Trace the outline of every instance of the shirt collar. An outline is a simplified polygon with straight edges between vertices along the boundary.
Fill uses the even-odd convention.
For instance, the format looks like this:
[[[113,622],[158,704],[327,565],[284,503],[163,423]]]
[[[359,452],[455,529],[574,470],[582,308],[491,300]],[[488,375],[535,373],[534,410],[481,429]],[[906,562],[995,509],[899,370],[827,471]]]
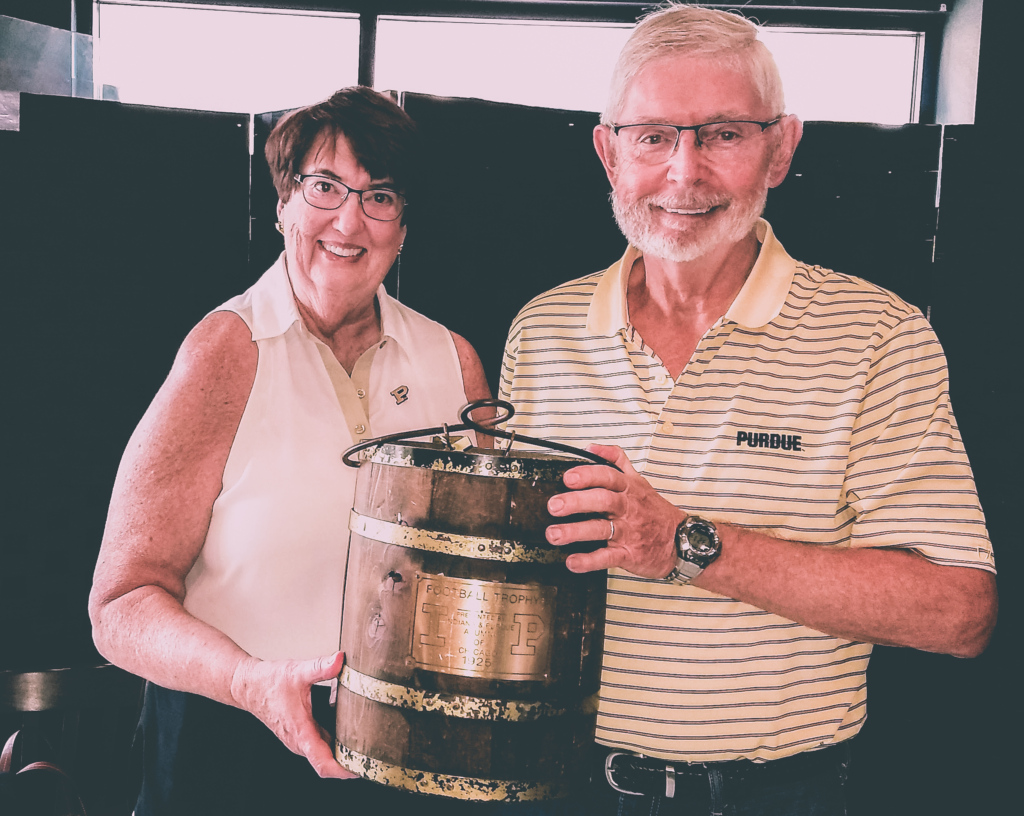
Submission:
[[[296,321],[303,332],[308,332],[300,317],[287,271],[284,252],[252,288],[253,340],[257,341],[285,334]],[[385,287],[381,283],[376,294],[380,309],[382,332],[382,339],[395,339],[400,345],[408,347],[411,339],[410,330],[397,302],[387,294]]]
[[[283,251],[276,262],[266,271],[252,288],[253,340],[257,341],[283,335],[297,321],[301,322],[286,268],[285,255]]]
[[[757,237],[762,245],[754,265],[737,296],[725,314],[725,319],[735,322],[747,328],[757,328],[768,324],[780,313],[793,280],[796,264],[776,238],[769,223],[762,218],[756,222]],[[629,326],[627,296],[629,275],[634,263],[643,254],[630,244],[621,259],[606,270],[598,283],[588,312],[587,329],[595,335],[610,336]]]

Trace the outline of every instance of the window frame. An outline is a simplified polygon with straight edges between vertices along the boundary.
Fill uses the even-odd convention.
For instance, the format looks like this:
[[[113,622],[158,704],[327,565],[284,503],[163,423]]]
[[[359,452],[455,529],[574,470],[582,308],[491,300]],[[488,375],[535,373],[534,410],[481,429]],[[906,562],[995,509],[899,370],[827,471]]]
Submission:
[[[634,0],[161,0],[165,3],[185,5],[267,8],[286,10],[345,12],[358,14],[360,27],[358,65],[358,83],[374,87],[377,19],[381,16],[465,17],[483,19],[525,19],[542,21],[635,23],[638,17],[657,8],[659,2],[638,2]],[[932,0],[812,0],[794,5],[789,0],[763,1],[745,4],[703,3],[705,7],[727,10],[738,8],[764,26],[857,30],[892,30],[918,32],[924,35],[923,53],[917,61],[920,77],[915,77],[915,86],[920,88],[920,102],[916,122],[930,124],[936,121],[939,63],[944,28],[955,0],[942,3]],[[105,2],[146,5],[146,0],[93,0],[93,7]]]

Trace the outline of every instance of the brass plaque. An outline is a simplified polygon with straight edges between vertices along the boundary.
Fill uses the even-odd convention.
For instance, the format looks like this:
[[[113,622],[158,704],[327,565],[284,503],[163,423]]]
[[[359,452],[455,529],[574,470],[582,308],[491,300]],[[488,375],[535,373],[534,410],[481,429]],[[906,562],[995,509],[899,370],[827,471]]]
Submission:
[[[549,676],[554,619],[554,604],[557,587],[520,585],[459,579],[438,575],[417,573],[416,608],[413,630],[412,657],[422,668],[449,674],[510,680],[544,680]]]

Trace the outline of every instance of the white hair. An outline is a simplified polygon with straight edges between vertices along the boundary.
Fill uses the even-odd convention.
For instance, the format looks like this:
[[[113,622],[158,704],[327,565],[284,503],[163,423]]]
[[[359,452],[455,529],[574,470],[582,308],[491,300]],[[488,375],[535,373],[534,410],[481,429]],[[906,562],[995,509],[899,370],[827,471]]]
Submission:
[[[601,117],[601,123],[607,125],[616,124],[616,118],[621,112],[630,83],[648,63],[661,58],[673,56],[715,57],[724,63],[748,70],[759,95],[772,110],[772,116],[782,116],[785,106],[782,84],[776,63],[768,48],[757,38],[759,28],[738,13],[715,10],[687,4],[673,4],[643,17],[618,56],[613,72],[607,105]]]

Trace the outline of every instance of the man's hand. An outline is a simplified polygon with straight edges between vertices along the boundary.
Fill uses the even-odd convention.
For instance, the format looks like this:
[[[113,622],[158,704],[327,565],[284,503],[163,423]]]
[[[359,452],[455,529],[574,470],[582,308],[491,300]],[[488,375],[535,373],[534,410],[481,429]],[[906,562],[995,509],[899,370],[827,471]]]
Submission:
[[[563,481],[573,492],[556,495],[548,501],[548,511],[555,516],[600,513],[606,518],[547,527],[546,538],[553,545],[563,545],[581,541],[607,540],[607,547],[588,553],[571,554],[565,563],[572,572],[584,572],[619,567],[641,577],[665,578],[676,564],[674,539],[676,527],[686,518],[685,514],[659,495],[642,476],[636,473],[623,451],[616,446],[590,445],[588,450],[609,460],[622,471],[599,465],[575,467],[565,473]]]
[[[231,692],[238,705],[251,713],[267,725],[289,750],[306,758],[321,777],[348,779],[357,776],[342,767],[335,759],[329,734],[313,720],[310,695],[312,684],[339,676],[344,660],[344,653],[338,652],[324,657],[307,660],[262,661],[252,658],[241,660],[234,673]]]

